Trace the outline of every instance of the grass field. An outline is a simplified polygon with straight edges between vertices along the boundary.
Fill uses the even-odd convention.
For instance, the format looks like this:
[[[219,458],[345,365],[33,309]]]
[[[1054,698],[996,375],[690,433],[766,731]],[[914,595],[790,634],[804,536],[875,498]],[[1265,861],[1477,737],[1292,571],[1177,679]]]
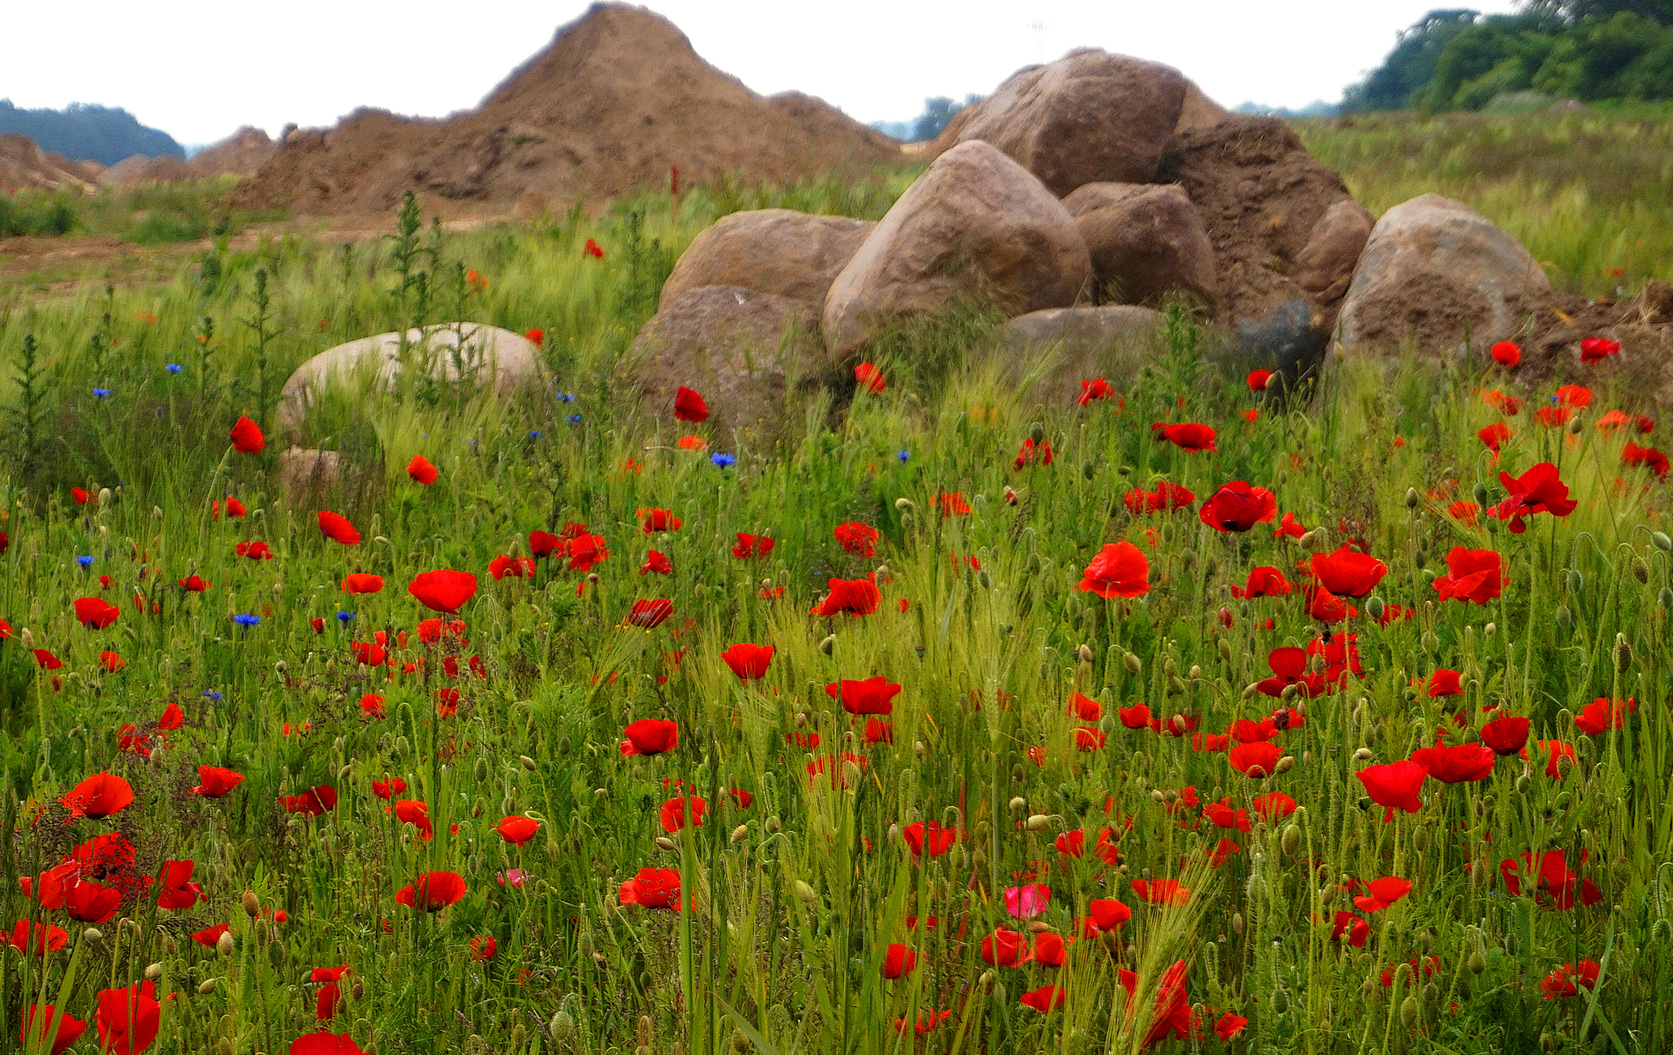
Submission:
[[[1211,372],[1189,319],[1172,319],[1169,356],[1109,398],[1029,406],[995,373],[934,371],[963,350],[948,337],[903,335],[876,364],[888,382],[834,415],[815,399],[775,443],[633,409],[617,398],[616,368],[680,249],[721,211],[770,205],[880,216],[904,182],[762,193],[698,189],[531,225],[334,247],[291,236],[209,253],[168,281],[0,296],[0,355],[7,363],[0,662],[0,923],[17,925],[0,966],[0,1011],[9,1025],[50,1004],[87,1028],[83,1037],[26,1028],[24,1051],[618,1053],[1524,1052],[1666,1052],[1673,1030],[1659,1010],[1673,957],[1665,867],[1673,850],[1666,490],[1635,421],[1629,392],[1529,389],[1484,356],[1471,375],[1344,373],[1310,410]],[[357,467],[323,502],[357,531],[287,502],[275,481],[277,388],[300,361],[342,339],[454,317],[542,333],[554,385],[519,402],[460,386],[339,400],[311,431]],[[1374,208],[1424,188],[1468,195],[1462,169],[1428,182],[1387,162],[1387,142],[1432,134],[1391,120],[1305,133]],[[1624,186],[1607,209],[1561,213],[1562,192],[1523,195],[1529,244],[1580,276],[1631,202]],[[465,599],[433,591],[438,569],[474,578]],[[1484,386],[1528,402],[1518,415],[1478,396]],[[1668,277],[1664,243],[1631,266]],[[1498,423],[1513,431],[1493,453],[1477,433]],[[1236,481],[1271,494],[1232,510]],[[1592,179],[1581,158],[1551,189]],[[241,415],[269,433],[252,448]]]

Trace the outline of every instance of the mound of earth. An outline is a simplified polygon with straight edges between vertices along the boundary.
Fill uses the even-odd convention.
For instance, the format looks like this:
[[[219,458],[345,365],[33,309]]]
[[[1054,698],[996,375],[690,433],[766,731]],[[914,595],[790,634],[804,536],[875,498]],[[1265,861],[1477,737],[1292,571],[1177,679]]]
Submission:
[[[332,128],[292,132],[262,169],[235,192],[234,204],[257,208],[285,207],[301,212],[389,210],[407,189],[460,202],[575,201],[664,185],[675,167],[683,180],[711,181],[730,176],[753,182],[781,183],[900,161],[899,144],[816,99],[793,93],[764,98],[702,60],[675,25],[644,8],[602,2],[559,31],[550,45],[515,71],[475,109],[440,120],[406,118],[379,111],[359,110]]]
[[[277,149],[277,145],[263,130],[244,125],[232,135],[205,148],[194,155],[186,165],[194,178],[205,178],[225,174],[248,176],[255,174]]]
[[[97,178],[99,167],[93,163],[72,161],[60,155],[43,152],[33,140],[15,133],[0,134],[0,192],[8,193],[27,190],[50,191],[65,187],[89,189]]]
[[[186,161],[172,156],[149,157],[144,155],[133,155],[103,170],[98,181],[105,186],[135,186],[148,183],[177,182],[192,178],[192,173]]]

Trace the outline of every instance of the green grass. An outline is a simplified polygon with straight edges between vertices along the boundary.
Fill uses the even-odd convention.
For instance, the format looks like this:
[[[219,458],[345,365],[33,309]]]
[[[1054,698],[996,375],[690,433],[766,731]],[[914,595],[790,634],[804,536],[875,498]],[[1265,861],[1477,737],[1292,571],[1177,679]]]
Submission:
[[[0,921],[40,919],[67,930],[62,952],[0,958],[0,1018],[49,1002],[89,1020],[97,991],[154,977],[164,1008],[155,1052],[283,1052],[303,1033],[326,1027],[375,1052],[958,1052],[1136,1052],[1161,978],[1179,960],[1208,1036],[1226,1011],[1249,1019],[1228,1050],[1266,1052],[1662,1051],[1673,1041],[1659,1006],[1673,952],[1661,875],[1673,836],[1665,776],[1672,752],[1664,484],[1620,463],[1624,439],[1592,425],[1627,396],[1601,383],[1576,435],[1518,416],[1497,466],[1474,434],[1497,418],[1470,378],[1347,369],[1313,411],[1262,401],[1200,363],[1193,329],[1176,319],[1173,355],[1120,385],[1124,402],[1028,404],[994,369],[956,370],[977,322],[899,334],[876,360],[891,384],[831,415],[818,400],[788,408],[784,439],[763,445],[636,410],[619,398],[615,369],[679,251],[724,209],[789,202],[878,215],[899,185],[649,198],[560,222],[448,236],[426,262],[429,307],[397,296],[388,243],[341,249],[291,237],[209,254],[169,284],[0,303],[0,359],[16,366],[26,333],[42,348],[36,398],[7,385],[0,609],[13,631],[0,645]],[[339,546],[275,484],[277,437],[255,456],[227,446],[238,414],[270,424],[275,388],[301,360],[343,339],[447,317],[543,331],[553,390],[509,402],[464,389],[339,398],[316,431],[356,467],[325,504],[355,521],[363,541]],[[1481,784],[1426,785],[1420,810],[1385,821],[1353,774],[1479,727],[1491,707],[1532,720],[1534,739],[1573,743],[1577,759],[1558,776],[1508,757]],[[95,931],[24,898],[12,877],[39,874],[88,837],[114,829],[134,842],[138,873],[190,858],[206,900],[180,913],[133,894]],[[1302,582],[1298,563],[1353,538],[1389,569],[1359,610],[1412,608],[1413,619],[1321,626],[1302,594],[1240,601],[1230,592],[1261,564]],[[1116,938],[1071,941],[1062,967],[987,965],[980,940],[1006,922],[1004,889],[1037,880],[1052,889],[1039,923],[1077,939],[1091,899],[1120,899],[1133,913]],[[1233,479],[1259,484],[1313,533],[1304,546],[1267,525],[1220,535],[1189,510],[1134,518],[1122,495],[1162,479],[1190,488],[1199,503]],[[1140,705],[1207,735],[1293,705],[1306,721],[1279,734],[1283,773],[1251,780],[1195,736],[1126,728],[1116,711]],[[1502,498],[1498,472],[1554,462],[1579,505],[1567,518],[1535,514],[1525,535],[1448,515],[1451,500]],[[1311,700],[1260,695],[1271,650],[1352,633],[1364,673]],[[462,641],[422,642],[409,581],[434,567],[476,574]],[[602,536],[611,555],[588,573],[545,559],[533,578],[491,579],[488,564],[573,521]],[[1603,899],[1561,911],[1508,892],[1499,863],[1552,849]],[[1503,553],[1507,585],[1487,606],[1441,600],[1431,583],[1456,545]],[[880,674],[895,684],[891,744],[871,743],[824,687]],[[1148,555],[1148,593],[1109,601],[1078,588],[1093,556],[1120,539]],[[1350,879],[1409,878],[1411,894],[1373,914],[1363,948],[1330,940]],[[59,798],[99,771],[123,775],[137,798],[108,820],[70,819]],[[620,886],[643,868],[679,869],[690,912],[621,905]],[[1200,808],[1223,798],[1244,811],[1269,790],[1302,804],[1290,819],[1222,830]],[[810,615],[832,580],[876,577],[883,601],[866,617]],[[437,914],[396,905],[395,893],[428,871],[457,871],[467,893]],[[622,757],[623,729],[643,717],[677,721],[680,746],[664,756]],[[427,806],[433,840],[388,813],[371,785],[396,776]],[[678,780],[708,802],[705,824],[670,837],[656,819]],[[337,1018],[317,1028],[311,969],[352,965]],[[915,862],[898,830],[921,819],[960,830],[946,855]],[[1594,991],[1542,1000],[1546,975],[1589,956],[1603,967]],[[1599,696],[1637,700],[1624,728],[1586,736],[1574,717]],[[1212,424],[1218,450],[1192,454],[1152,437],[1154,421]],[[1115,831],[1121,864],[1059,854],[1058,835]],[[737,641],[776,648],[765,678],[740,682],[719,655]],[[232,767],[246,780],[218,801],[191,795],[200,764]],[[329,783],[340,796],[324,817],[285,813],[279,799]],[[1145,904],[1133,882],[1176,878],[1195,893],[1183,908]],[[258,269],[272,297],[265,370],[258,366],[253,294]],[[105,630],[80,626],[72,602],[95,595],[122,609]],[[832,529],[856,520],[881,533],[870,557],[843,550]],[[500,817],[527,813],[543,825],[521,849],[493,834]],[[626,623],[635,600],[670,600],[673,617],[649,631]],[[880,977],[888,943],[912,945],[919,966],[897,981]],[[1422,686],[1438,667],[1461,671],[1464,696],[1431,698]],[[1047,983],[1067,990],[1063,1007],[1041,1015],[1018,998]],[[1024,437],[1050,442],[1052,464],[1011,468]],[[732,556],[738,531],[776,540],[764,561]],[[351,647],[380,633],[395,665],[367,667]],[[193,943],[190,933],[231,925],[230,953]],[[646,535],[640,509],[676,514],[678,531]],[[382,575],[382,593],[342,594],[350,572]],[[428,489],[405,475],[417,453],[441,469]],[[922,1041],[892,1024],[950,1012]],[[1390,964],[1434,956],[1440,972],[1411,979]],[[1067,715],[1075,692],[1100,702],[1097,723]],[[652,548],[671,558],[672,576],[639,573]],[[946,492],[966,497],[969,515],[937,515]],[[1105,735],[1101,749],[1076,749],[1082,723]],[[230,494],[250,510],[241,520],[212,512]],[[51,649],[63,669],[38,669],[27,648]],[[161,737],[156,723],[173,702],[184,723]],[[273,548],[270,562],[237,555],[254,538]],[[384,719],[362,714],[365,693],[384,696]],[[488,935],[496,955],[473,961],[470,942]],[[214,585],[197,595],[175,585],[194,573]],[[1130,1019],[1119,971],[1137,974]],[[149,761],[121,745],[150,734]]]

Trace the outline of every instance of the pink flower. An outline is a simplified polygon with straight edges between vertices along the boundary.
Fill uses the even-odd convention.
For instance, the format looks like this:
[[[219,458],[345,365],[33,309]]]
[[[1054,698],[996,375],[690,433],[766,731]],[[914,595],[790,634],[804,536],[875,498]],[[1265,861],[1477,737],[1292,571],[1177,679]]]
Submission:
[[[1050,887],[1040,882],[1019,887],[1006,888],[1003,893],[1006,909],[1009,915],[1021,919],[1030,919],[1043,913],[1050,901]]]

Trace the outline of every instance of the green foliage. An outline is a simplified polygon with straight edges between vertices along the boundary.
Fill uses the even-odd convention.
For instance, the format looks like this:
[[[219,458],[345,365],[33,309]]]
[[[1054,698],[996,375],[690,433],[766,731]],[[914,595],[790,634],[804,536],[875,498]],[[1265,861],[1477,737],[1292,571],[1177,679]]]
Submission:
[[[8,195],[0,198],[0,237],[31,236],[61,237],[76,230],[78,223],[77,211],[69,196],[62,194],[33,194],[24,196]]]
[[[16,107],[8,99],[0,99],[0,134],[17,133],[32,139],[42,150],[60,154],[72,159],[93,161],[109,166],[134,155],[186,157],[184,149],[169,134],[142,125],[124,109],[73,103],[61,111],[46,109],[24,109]]]

